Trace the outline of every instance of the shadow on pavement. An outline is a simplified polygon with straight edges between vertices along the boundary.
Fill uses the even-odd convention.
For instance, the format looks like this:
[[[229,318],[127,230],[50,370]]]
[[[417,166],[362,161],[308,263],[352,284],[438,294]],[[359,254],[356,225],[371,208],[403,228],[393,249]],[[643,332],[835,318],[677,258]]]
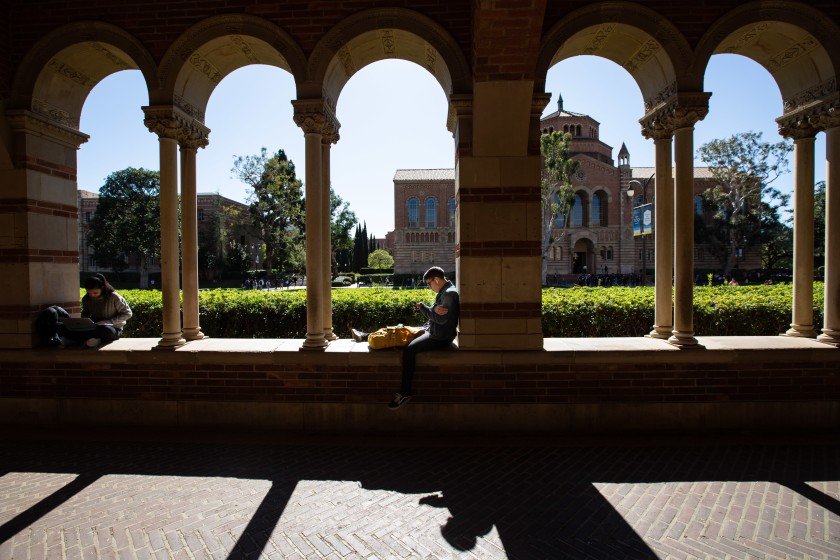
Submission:
[[[355,447],[332,445],[224,444],[216,443],[62,443],[28,442],[9,446],[0,461],[2,472],[80,473],[76,480],[0,526],[1,542],[9,539],[103,475],[127,474],[266,479],[273,484],[228,558],[255,557],[265,547],[299,480],[359,481],[363,487],[417,495],[419,504],[448,509],[450,516],[440,533],[455,550],[472,550],[478,539],[496,527],[508,558],[649,558],[657,556],[598,490],[595,483],[636,483],[714,481],[768,481],[781,483],[820,506],[840,516],[840,502],[805,483],[809,481],[836,480],[840,469],[840,448],[828,444],[697,447]]]

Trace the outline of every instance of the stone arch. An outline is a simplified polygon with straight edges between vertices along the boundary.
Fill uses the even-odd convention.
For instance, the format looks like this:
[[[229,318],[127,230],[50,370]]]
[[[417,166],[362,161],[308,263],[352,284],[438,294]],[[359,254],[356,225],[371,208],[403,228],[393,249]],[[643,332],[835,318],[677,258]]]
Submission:
[[[784,113],[789,113],[829,95],[837,96],[837,76],[840,69],[840,27],[828,16],[814,8],[799,2],[760,0],[737,7],[716,21],[701,39],[695,51],[696,87],[701,90],[710,57],[716,54],[727,53],[738,54],[752,59],[770,72],[777,84],[783,99]]]
[[[537,63],[535,91],[544,92],[547,72],[554,65],[570,57],[581,55],[595,55],[611,60],[628,71],[640,88],[647,112],[677,91],[686,88],[693,55],[690,45],[682,34],[672,23],[657,12],[639,4],[622,1],[608,1],[594,4],[573,11],[554,25],[544,36]]]
[[[252,64],[264,64],[278,67],[291,73],[297,86],[304,81],[306,73],[306,59],[303,52],[291,36],[272,22],[256,16],[245,14],[229,14],[209,18],[194,25],[187,30],[171,45],[160,64],[159,76],[160,88],[152,93],[151,104],[174,104],[203,123],[207,103],[215,88],[225,76],[242,67]]]
[[[430,72],[440,84],[446,95],[470,92],[472,87],[471,71],[460,47],[445,29],[423,14],[405,8],[380,8],[363,11],[348,17],[337,24],[318,42],[309,59],[308,70],[308,80],[301,92],[307,97],[317,98],[323,97],[334,109],[342,89],[352,75],[362,68],[376,61],[392,58],[398,58],[416,63]]]
[[[40,40],[24,57],[18,68],[13,83],[10,108],[30,110],[66,127],[78,130],[81,111],[88,94],[100,81],[109,75],[122,70],[141,70],[149,91],[157,87],[156,66],[153,58],[136,38],[119,27],[103,22],[85,21],[65,25],[53,31]]]

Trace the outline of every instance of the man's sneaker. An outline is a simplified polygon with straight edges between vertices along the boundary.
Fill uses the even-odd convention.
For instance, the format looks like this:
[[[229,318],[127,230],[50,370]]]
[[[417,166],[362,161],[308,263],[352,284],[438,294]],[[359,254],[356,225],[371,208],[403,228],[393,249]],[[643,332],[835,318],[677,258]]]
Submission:
[[[350,330],[353,340],[357,342],[362,342],[367,341],[368,333],[367,333],[351,328]]]
[[[101,343],[101,339],[97,338],[90,338],[86,340],[86,346],[92,348],[99,346]]]
[[[400,393],[396,393],[393,400],[388,404],[388,408],[392,410],[396,410],[405,404],[411,399],[412,395],[401,395]]]

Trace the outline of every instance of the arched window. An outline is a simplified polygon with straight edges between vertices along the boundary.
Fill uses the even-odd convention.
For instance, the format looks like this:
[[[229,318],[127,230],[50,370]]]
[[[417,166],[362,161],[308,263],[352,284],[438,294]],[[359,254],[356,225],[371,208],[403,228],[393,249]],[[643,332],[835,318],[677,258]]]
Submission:
[[[455,226],[456,218],[456,202],[454,197],[448,200],[448,224],[451,228]]]
[[[607,250],[607,260],[613,260],[613,247],[611,246],[609,246]]]
[[[593,195],[591,203],[590,222],[590,226],[600,226],[602,227],[607,226],[607,200],[604,192],[599,191]]]
[[[425,229],[437,228],[437,200],[433,197],[428,197],[425,202]]]
[[[419,200],[416,198],[411,198],[407,201],[408,219],[408,228],[419,228]]]
[[[698,195],[694,197],[694,199],[695,213],[699,216],[703,216],[703,201],[702,196]]]
[[[584,225],[584,202],[583,197],[579,194],[575,194],[571,210],[571,227],[580,227]]]
[[[564,133],[568,133],[569,129],[568,125],[564,125]]]
[[[576,135],[579,136],[581,136],[581,125],[577,125],[576,129],[577,133]]]
[[[554,227],[561,228],[565,227],[566,223],[566,218],[565,214],[560,213],[555,217],[554,222]],[[555,193],[553,198],[554,204],[559,204],[560,200],[558,193]]]

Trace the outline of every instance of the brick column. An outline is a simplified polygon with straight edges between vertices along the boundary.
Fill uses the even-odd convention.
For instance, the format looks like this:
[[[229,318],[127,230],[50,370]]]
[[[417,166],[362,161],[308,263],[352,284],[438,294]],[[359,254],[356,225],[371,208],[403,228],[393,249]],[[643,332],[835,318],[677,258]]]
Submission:
[[[306,242],[307,335],[301,350],[324,350],[329,342],[325,336],[324,326],[325,302],[324,265],[322,240],[324,229],[322,182],[322,151],[323,135],[327,119],[326,103],[319,99],[293,101],[295,122],[305,132],[305,158]]]
[[[835,108],[826,112],[820,119],[820,124],[825,127],[826,143],[826,202],[825,231],[825,282],[824,305],[824,324],[821,334],[817,337],[818,341],[840,347],[840,110]]]
[[[792,320],[790,328],[783,334],[790,336],[812,338],[816,336],[813,317],[814,245],[814,186],[815,164],[814,147],[816,131],[805,120],[794,119],[778,120],[780,134],[794,140],[794,226],[793,287]]]
[[[178,347],[186,343],[182,335],[179,294],[178,191],[178,142],[186,116],[172,106],[153,106],[143,108],[145,115],[144,123],[150,131],[158,135],[160,146],[160,207],[161,247],[161,283],[163,306],[163,332],[157,347],[163,349]]]
[[[655,145],[655,263],[655,322],[652,330],[647,336],[652,338],[667,339],[671,336],[673,329],[673,275],[674,253],[674,189],[672,175],[672,148],[673,132],[665,127],[651,123],[647,127],[643,127],[642,133],[647,138],[653,138]]]
[[[199,123],[193,121],[192,126],[183,128],[179,141],[181,153],[181,184],[182,270],[183,335],[186,340],[197,340],[205,338],[200,326],[199,314],[198,247],[196,165],[196,154],[199,147],[207,146],[209,130]]]
[[[332,119],[325,124],[325,133],[322,139],[322,152],[321,157],[322,177],[321,210],[323,217],[323,231],[321,237],[321,252],[323,260],[323,291],[324,295],[323,314],[324,335],[326,340],[330,341],[338,339],[333,330],[331,292],[332,288],[331,277],[331,258],[332,254],[331,239],[331,221],[332,217],[330,195],[331,190],[330,161],[331,144],[335,143],[339,140],[337,120]]]
[[[12,168],[0,169],[0,286],[0,348],[25,348],[33,346],[32,327],[35,316],[47,306],[58,304],[76,315],[80,311],[79,292],[79,255],[76,168],[77,150],[89,137],[76,129],[79,124],[57,120],[25,110],[7,111],[5,120],[8,125]]]
[[[533,98],[533,83],[528,81],[476,82],[474,95],[452,95],[451,102],[455,115],[457,227],[456,259],[457,279],[461,296],[461,310],[459,344],[463,349],[540,349],[543,345],[541,322],[541,205],[540,186],[539,117],[548,99],[546,94]]]

